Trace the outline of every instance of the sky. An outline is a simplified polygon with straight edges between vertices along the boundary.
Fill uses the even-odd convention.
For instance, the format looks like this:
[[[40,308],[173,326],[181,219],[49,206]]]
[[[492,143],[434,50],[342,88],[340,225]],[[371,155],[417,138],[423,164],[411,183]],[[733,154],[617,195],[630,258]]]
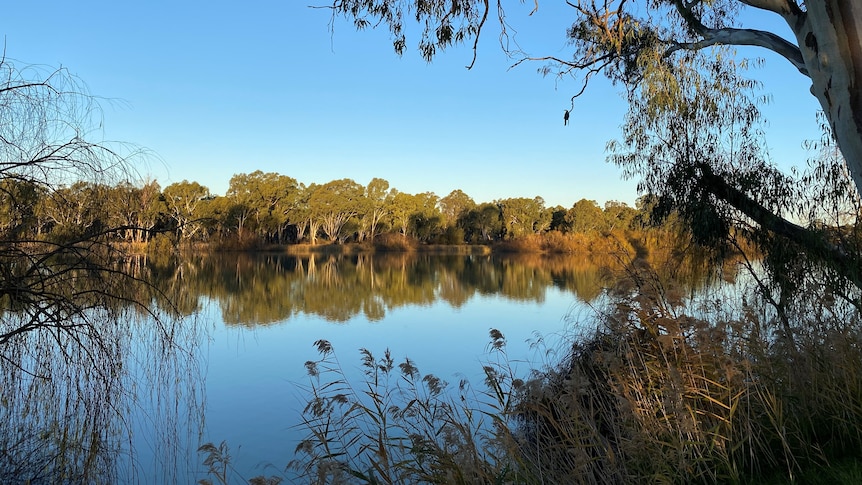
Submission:
[[[135,163],[142,177],[156,179],[163,187],[184,180],[196,181],[223,196],[232,175],[259,170],[287,175],[307,185],[348,178],[365,185],[374,177],[386,179],[392,188],[409,193],[432,192],[442,197],[459,188],[479,203],[512,197],[542,197],[548,206],[570,207],[580,199],[635,203],[637,182],[622,180],[620,169],[606,162],[606,142],[619,137],[626,109],[620,90],[601,79],[591,84],[586,94],[577,99],[568,127],[563,125],[563,113],[580,84],[538,74],[542,64],[528,63],[515,67],[500,49],[497,30],[488,30],[480,45],[475,67],[466,69],[473,55],[468,47],[449,49],[428,65],[416,51],[416,36],[408,37],[408,51],[401,58],[394,53],[386,28],[358,32],[343,18],[330,25],[330,10],[310,8],[327,0],[205,1],[51,1],[12,2],[4,6],[2,20],[6,57],[18,63],[65,67],[102,100],[103,126],[94,137],[131,144],[146,150],[147,156]],[[757,73],[773,100],[764,110],[769,121],[767,136],[771,156],[783,167],[804,166],[807,154],[801,149],[802,140],[820,137],[815,118],[818,105],[808,91],[809,82],[780,57],[764,51],[751,51],[767,61]],[[534,2],[507,2],[512,38],[529,54],[569,56],[564,36],[568,18],[563,0],[541,0],[539,10],[530,17]],[[746,16],[746,26],[774,28],[777,24],[769,16]]]

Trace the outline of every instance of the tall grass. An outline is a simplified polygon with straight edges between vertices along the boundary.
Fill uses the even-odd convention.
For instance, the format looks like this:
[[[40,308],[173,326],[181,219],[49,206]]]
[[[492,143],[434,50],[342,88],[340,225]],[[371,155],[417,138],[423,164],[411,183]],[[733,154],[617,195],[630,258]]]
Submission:
[[[300,473],[307,483],[508,483],[518,478],[518,467],[510,460],[518,454],[505,448],[512,442],[505,439],[511,394],[508,390],[519,383],[510,375],[503,375],[498,367],[488,365],[485,369],[490,390],[477,395],[467,382],[462,380],[455,389],[432,374],[422,375],[412,361],[407,359],[397,364],[388,350],[379,359],[366,349],[362,350],[362,368],[366,378],[355,386],[346,377],[328,341],[317,341],[320,360],[307,362],[306,367],[311,378],[310,399],[304,411],[304,424],[310,435],[296,447],[297,457],[289,466]]]
[[[388,349],[381,357],[362,349],[362,380],[348,378],[328,341],[317,341],[320,359],[307,362],[309,399],[302,416],[307,434],[289,465],[305,483],[326,484],[355,483],[573,484],[664,483],[827,483],[859,477],[862,459],[862,336],[859,312],[852,306],[807,291],[779,315],[755,289],[727,296],[717,291],[695,300],[640,258],[624,266],[624,277],[607,290],[607,301],[564,342],[566,357],[537,368],[521,377],[507,358],[505,336],[492,329],[484,382],[474,389],[466,380],[451,385],[430,374],[421,374],[413,360],[395,361]],[[788,316],[792,327],[789,335],[784,324]]]

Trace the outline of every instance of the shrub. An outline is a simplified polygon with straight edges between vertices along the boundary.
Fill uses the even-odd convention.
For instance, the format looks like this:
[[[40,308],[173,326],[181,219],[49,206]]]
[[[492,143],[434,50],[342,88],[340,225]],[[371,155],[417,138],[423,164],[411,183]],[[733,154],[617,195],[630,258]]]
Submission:
[[[418,245],[418,241],[411,237],[405,235],[393,233],[385,233],[375,237],[373,244],[376,250],[381,251],[406,252],[414,251]]]

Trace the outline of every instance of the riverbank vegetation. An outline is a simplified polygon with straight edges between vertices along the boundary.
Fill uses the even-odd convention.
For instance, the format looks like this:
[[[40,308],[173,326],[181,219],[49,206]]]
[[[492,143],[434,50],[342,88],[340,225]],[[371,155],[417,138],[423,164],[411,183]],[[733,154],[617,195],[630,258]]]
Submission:
[[[443,198],[432,193],[408,194],[389,187],[388,181],[375,177],[366,186],[348,179],[307,186],[284,174],[255,172],[233,176],[227,194],[219,197],[197,182],[182,181],[163,188],[155,181],[135,184],[125,180],[115,184],[81,180],[40,189],[26,179],[3,178],[0,193],[26,215],[11,211],[0,214],[0,223],[15,223],[18,230],[32,238],[48,240],[112,228],[106,235],[138,252],[152,242],[162,250],[166,241],[174,247],[192,248],[203,244],[211,250],[250,250],[275,247],[331,245],[358,244],[383,250],[412,250],[419,246],[512,243],[506,247],[557,252],[574,252],[586,249],[591,236],[643,227],[653,201],[648,197],[641,199],[634,208],[619,202],[607,202],[603,209],[594,201],[581,199],[570,207],[546,207],[543,198],[510,198],[478,203],[458,189]],[[152,241],[159,233],[170,237],[166,240]]]

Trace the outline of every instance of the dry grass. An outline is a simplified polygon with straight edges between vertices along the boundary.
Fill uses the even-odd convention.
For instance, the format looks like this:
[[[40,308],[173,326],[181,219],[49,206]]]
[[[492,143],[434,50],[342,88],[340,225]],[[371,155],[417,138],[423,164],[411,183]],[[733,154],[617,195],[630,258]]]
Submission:
[[[311,382],[309,402],[304,411],[305,426],[310,435],[296,448],[297,458],[289,466],[300,473],[305,483],[382,483],[391,484],[424,483],[468,484],[477,483],[506,483],[518,480],[517,469],[508,458],[517,455],[504,447],[512,441],[498,439],[497,434],[505,435],[507,410],[511,396],[502,390],[511,384],[510,376],[504,376],[493,366],[486,366],[486,374],[500,394],[487,392],[477,396],[467,382],[462,381],[455,390],[433,375],[422,375],[409,358],[396,365],[388,350],[379,359],[366,349],[361,350],[365,379],[354,386],[346,377],[328,341],[317,341],[317,346],[322,359],[305,363]],[[466,403],[481,403],[476,409]]]

